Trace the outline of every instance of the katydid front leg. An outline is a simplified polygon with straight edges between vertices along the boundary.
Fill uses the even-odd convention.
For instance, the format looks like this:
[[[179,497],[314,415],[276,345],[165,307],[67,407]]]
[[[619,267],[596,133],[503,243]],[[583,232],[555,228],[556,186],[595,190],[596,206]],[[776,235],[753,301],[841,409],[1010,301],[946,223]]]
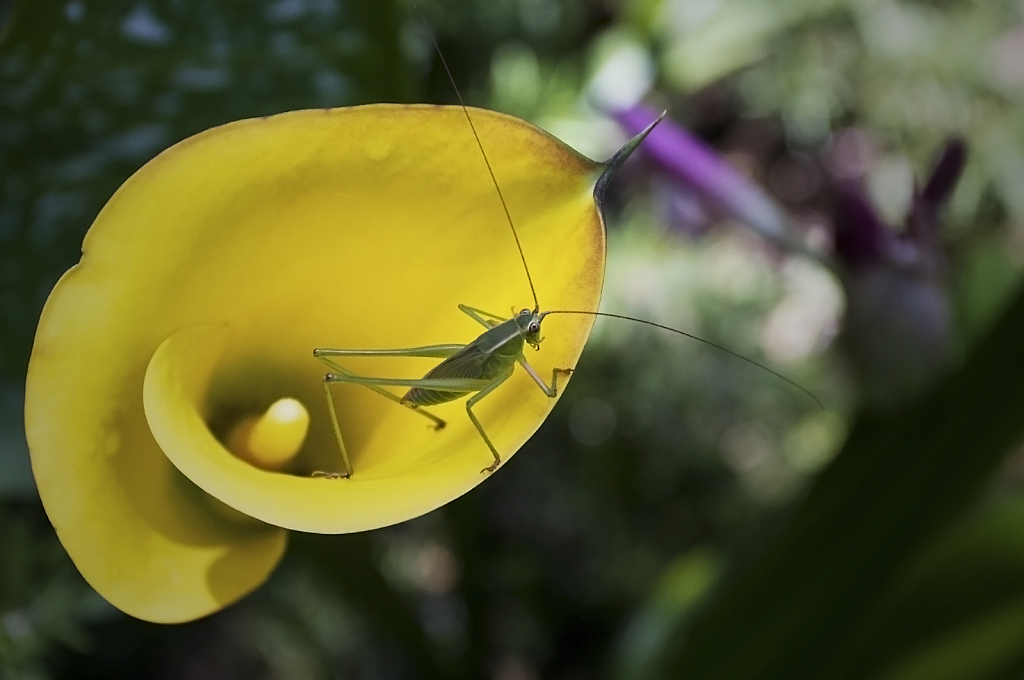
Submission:
[[[501,459],[495,448],[472,411],[472,406],[502,383],[508,376],[504,376],[468,400],[467,405],[467,413],[488,446],[495,460],[491,465],[481,470],[481,474],[487,474],[495,471],[501,463]],[[523,358],[518,361],[534,381],[549,398],[554,398],[558,394],[557,384],[558,374],[570,375],[574,369],[566,368],[555,368],[552,372],[552,381],[550,387]]]
[[[523,368],[531,378],[546,395],[550,398],[556,398],[558,391],[558,387],[557,382],[559,374],[569,376],[573,372],[573,368],[553,368],[552,375],[551,386],[547,385],[531,366],[526,362],[525,358],[520,357],[518,361]]]

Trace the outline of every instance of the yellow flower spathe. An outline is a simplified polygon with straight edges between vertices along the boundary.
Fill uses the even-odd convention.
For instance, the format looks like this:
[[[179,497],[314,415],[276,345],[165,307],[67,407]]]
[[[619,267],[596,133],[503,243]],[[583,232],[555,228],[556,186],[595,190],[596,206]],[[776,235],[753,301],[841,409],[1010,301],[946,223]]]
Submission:
[[[65,548],[89,583],[115,606],[142,619],[165,622],[194,619],[226,606],[262,583],[283,554],[287,529],[328,533],[368,530],[416,517],[446,503],[483,481],[490,454],[465,414],[464,400],[431,409],[449,424],[436,432],[425,419],[359,386],[331,386],[355,472],[349,480],[313,477],[313,470],[342,470],[321,385],[325,367],[310,355],[315,347],[377,349],[471,342],[481,328],[456,308],[461,303],[505,315],[534,304],[511,232],[462,108],[377,105],[344,109],[300,111],[224,125],[187,139],[161,154],[129,179],[102,210],[84,241],[82,262],[63,276],[47,302],[37,332],[27,382],[26,425],[35,476],[44,506]],[[543,309],[597,310],[603,278],[605,240],[593,189],[603,168],[523,121],[488,111],[471,111],[516,225]],[[505,461],[530,437],[555,404],[519,369],[509,381],[477,405],[476,413]],[[309,414],[309,431],[293,459],[254,465],[227,447],[237,427],[283,397],[294,398]],[[545,320],[543,349],[527,357],[540,374],[576,364],[592,325],[592,317],[562,315]],[[346,360],[345,365],[361,375],[420,378],[436,361],[394,357]]]

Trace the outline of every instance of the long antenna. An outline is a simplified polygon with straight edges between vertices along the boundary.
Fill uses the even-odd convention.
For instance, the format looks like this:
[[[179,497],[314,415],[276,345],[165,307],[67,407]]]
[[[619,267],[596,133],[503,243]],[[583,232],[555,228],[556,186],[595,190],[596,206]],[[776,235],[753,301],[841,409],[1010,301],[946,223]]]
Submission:
[[[450,69],[435,37],[427,21],[417,7],[413,6],[424,25],[457,96],[478,145],[499,198],[509,225],[513,234],[529,285],[534,302],[534,312],[539,311],[539,304],[536,292],[523,250],[506,202],[484,148],[476,128]]]
[[[545,312],[541,315],[541,320],[545,316],[552,314],[578,314],[621,319],[636,322],[678,334],[705,344],[729,354],[773,375],[801,391],[815,401],[820,408],[825,409],[824,405],[816,395],[806,388],[776,371],[745,356],[713,342],[692,334],[670,327],[642,319],[610,313],[569,310],[556,310]]]

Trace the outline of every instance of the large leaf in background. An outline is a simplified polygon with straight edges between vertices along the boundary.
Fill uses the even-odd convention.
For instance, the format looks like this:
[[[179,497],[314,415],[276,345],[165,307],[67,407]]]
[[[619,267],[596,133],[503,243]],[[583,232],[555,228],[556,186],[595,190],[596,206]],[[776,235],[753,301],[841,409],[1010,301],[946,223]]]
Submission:
[[[993,678],[1004,677],[1007,672],[1024,670],[1024,497],[1019,496],[969,515],[919,552],[872,621],[867,622],[861,646],[863,651],[852,674],[887,680]]]
[[[842,453],[822,476],[791,523],[762,558],[693,629],[685,647],[678,638],[665,659],[674,676],[717,679],[860,678],[880,652],[894,653],[923,645],[919,626],[901,623],[900,602],[908,602],[902,570],[913,564],[919,550],[974,503],[999,463],[1024,430],[1024,367],[1019,359],[1024,342],[1024,293],[1020,293],[988,338],[977,347],[958,372],[919,405],[897,417],[860,416]],[[1024,572],[1009,569],[1007,597],[1020,590]],[[1013,621],[1013,610],[993,608],[991,625],[998,630],[997,616]],[[981,617],[982,604],[962,616]],[[983,654],[976,656],[979,669],[989,658]],[[953,547],[946,561],[960,559]],[[964,658],[972,647],[964,639]]]

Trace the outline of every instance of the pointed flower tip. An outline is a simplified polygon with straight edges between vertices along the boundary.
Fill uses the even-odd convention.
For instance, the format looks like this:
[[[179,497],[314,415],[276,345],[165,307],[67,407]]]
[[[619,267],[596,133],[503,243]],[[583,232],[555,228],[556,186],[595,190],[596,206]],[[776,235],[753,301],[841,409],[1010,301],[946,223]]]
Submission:
[[[758,232],[761,236],[788,250],[805,252],[801,238],[792,232],[792,227],[784,212],[764,190],[732,166],[711,147],[669,119],[660,124],[656,130],[651,131],[645,151],[666,175],[710,206]],[[660,121],[668,112],[658,115],[656,110],[641,104],[627,109],[613,112],[613,116],[625,130],[631,134],[643,129],[653,120]]]
[[[602,204],[610,181],[624,163],[652,132],[658,124],[664,120],[668,113],[667,109],[638,130],[631,139],[624,144],[605,164],[604,169],[595,186],[594,195],[598,205]]]

